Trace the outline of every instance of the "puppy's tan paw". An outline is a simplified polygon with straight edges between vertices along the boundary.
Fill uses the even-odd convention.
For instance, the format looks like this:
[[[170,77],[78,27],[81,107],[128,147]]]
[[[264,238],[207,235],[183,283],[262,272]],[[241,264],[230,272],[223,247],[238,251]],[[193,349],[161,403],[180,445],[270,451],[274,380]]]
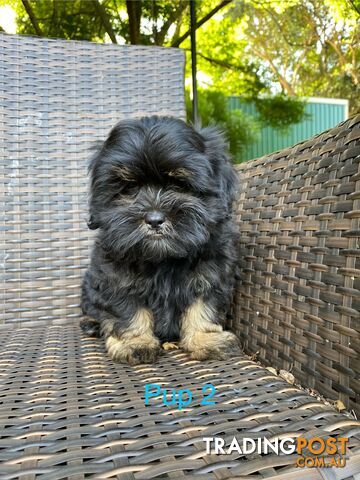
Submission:
[[[162,345],[162,349],[166,351],[169,350],[179,349],[179,343],[177,342],[164,342]]]
[[[154,363],[157,359],[161,351],[160,346],[154,347],[149,347],[145,346],[134,349],[128,361],[129,365],[134,365],[148,363]]]
[[[132,366],[147,363],[154,363],[161,352],[160,343],[157,338],[145,335],[143,336],[139,336],[128,338],[117,338],[113,336],[109,336],[106,340],[106,347],[109,357],[113,360],[120,363],[127,363]]]
[[[198,332],[194,333],[190,343],[180,345],[190,353],[190,358],[198,360],[224,360],[241,354],[241,350],[238,338],[233,333],[225,331],[218,332]]]

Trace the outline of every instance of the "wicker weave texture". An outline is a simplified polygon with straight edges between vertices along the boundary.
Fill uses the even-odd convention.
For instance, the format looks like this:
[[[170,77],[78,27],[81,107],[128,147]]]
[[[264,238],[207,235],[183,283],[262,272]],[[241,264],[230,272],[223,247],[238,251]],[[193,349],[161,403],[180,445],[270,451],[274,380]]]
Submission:
[[[79,316],[79,287],[84,266],[87,262],[91,237],[86,227],[87,207],[86,162],[95,141],[104,139],[112,126],[122,118],[154,114],[168,114],[184,118],[184,102],[183,81],[184,59],[183,51],[169,48],[133,46],[118,46],[4,35],[0,35],[0,135],[1,177],[0,186],[1,230],[5,237],[5,243],[1,248],[1,285],[2,307],[0,322],[26,322],[57,321]]]
[[[259,352],[259,358],[266,363],[292,372],[306,386],[315,388],[327,397],[343,400],[352,409],[360,409],[360,336],[359,332],[360,300],[360,115],[339,126],[294,147],[247,163],[239,167],[240,195],[237,212],[240,229],[240,281],[235,298],[235,317],[232,326],[242,340],[248,352]]]
[[[96,478],[118,478],[126,480],[148,480],[154,478],[207,480],[234,479],[261,480],[355,480],[360,468],[360,424],[327,406],[248,359],[239,357],[226,362],[200,362],[191,360],[179,351],[169,352],[152,365],[129,366],[113,363],[105,353],[103,341],[83,336],[76,324],[6,329],[2,334],[2,346],[0,352],[0,476],[0,480],[27,479],[50,480]],[[266,437],[270,439],[303,436],[309,438],[341,435],[350,439],[346,468],[315,469],[294,467],[297,455],[256,454],[245,456],[235,452],[230,455],[206,455],[203,437],[225,437],[227,445],[235,435],[238,439]],[[190,388],[196,401],[181,411],[175,406],[162,406],[161,397],[144,406],[144,385],[148,383],[157,383],[166,388]],[[216,388],[215,405],[199,406],[202,386],[211,382]]]

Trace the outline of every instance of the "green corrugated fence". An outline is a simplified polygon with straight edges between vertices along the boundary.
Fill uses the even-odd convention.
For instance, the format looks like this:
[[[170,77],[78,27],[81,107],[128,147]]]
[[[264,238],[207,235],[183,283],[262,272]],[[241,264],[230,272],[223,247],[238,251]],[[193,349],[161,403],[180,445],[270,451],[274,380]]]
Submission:
[[[292,145],[309,138],[323,131],[333,127],[348,117],[348,100],[325,98],[308,98],[306,106],[306,115],[303,121],[297,124],[292,125],[285,132],[271,127],[263,127],[260,132],[258,140],[247,147],[242,155],[242,160],[248,160],[253,158],[257,158]],[[242,102],[241,98],[233,96],[229,98],[229,107],[231,110],[240,109],[245,113],[256,117],[257,113],[254,103]]]

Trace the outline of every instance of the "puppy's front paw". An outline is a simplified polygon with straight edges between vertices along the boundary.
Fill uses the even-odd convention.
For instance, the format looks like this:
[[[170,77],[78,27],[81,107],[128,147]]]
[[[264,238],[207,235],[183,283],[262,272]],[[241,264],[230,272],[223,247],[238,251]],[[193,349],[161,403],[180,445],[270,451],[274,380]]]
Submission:
[[[106,348],[110,358],[116,362],[127,363],[130,365],[135,365],[155,362],[161,351],[159,340],[155,337],[143,336],[139,336],[128,338],[118,338],[110,335],[106,340]]]
[[[221,331],[217,332],[198,332],[194,333],[191,342],[181,346],[189,352],[192,359],[201,360],[224,360],[241,354],[241,350],[238,338],[233,333],[226,331]]]
[[[98,321],[86,318],[80,321],[80,326],[83,332],[87,335],[91,337],[100,337],[100,325]]]
[[[154,363],[158,357],[161,351],[160,345],[156,345],[158,346],[144,346],[135,348],[132,353],[131,358],[133,362],[135,361],[136,363],[132,363],[128,362],[132,365],[137,364],[151,363]]]

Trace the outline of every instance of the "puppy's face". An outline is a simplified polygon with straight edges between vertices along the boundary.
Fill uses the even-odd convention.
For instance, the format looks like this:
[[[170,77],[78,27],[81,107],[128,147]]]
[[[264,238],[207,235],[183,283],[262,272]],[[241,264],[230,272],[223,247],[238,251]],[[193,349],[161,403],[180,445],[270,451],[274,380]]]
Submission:
[[[102,147],[93,158],[90,166],[91,180],[90,228],[101,228],[101,244],[107,250],[120,257],[124,256],[153,261],[160,261],[166,258],[178,258],[190,256],[197,251],[207,242],[219,223],[229,216],[234,193],[235,177],[232,167],[224,152],[225,146],[221,135],[212,128],[198,132],[180,120],[167,117],[146,117],[139,120],[124,121],[115,126]]]

